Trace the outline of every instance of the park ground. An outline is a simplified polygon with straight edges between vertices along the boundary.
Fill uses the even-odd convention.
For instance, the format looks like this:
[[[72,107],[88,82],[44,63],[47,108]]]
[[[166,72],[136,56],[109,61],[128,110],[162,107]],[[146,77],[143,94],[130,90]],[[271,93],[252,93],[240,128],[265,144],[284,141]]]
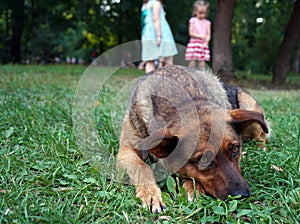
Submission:
[[[290,74],[286,85],[275,87],[270,84],[271,77],[267,75],[255,75],[248,72],[236,72],[236,83],[247,89],[264,107],[267,118],[271,121],[272,133],[271,141],[267,145],[267,151],[260,150],[253,141],[243,147],[242,172],[249,184],[253,194],[250,198],[242,200],[231,198],[226,202],[203,196],[197,197],[193,203],[187,202],[186,194],[182,188],[175,190],[178,179],[170,177],[160,183],[163,193],[163,197],[168,209],[160,214],[151,214],[147,209],[143,209],[135,195],[133,186],[120,183],[110,175],[112,171],[99,166],[91,166],[91,159],[86,157],[77,144],[72,117],[73,103],[79,80],[83,77],[86,68],[82,66],[49,65],[45,66],[0,65],[0,117],[1,121],[0,132],[0,223],[201,223],[299,223],[300,216],[300,74]],[[122,69],[117,71],[102,89],[95,104],[95,118],[98,134],[101,144],[113,157],[118,149],[118,133],[114,132],[111,109],[117,93],[123,84],[142,76],[144,72],[134,69]],[[104,71],[108,68],[98,68],[98,71]]]

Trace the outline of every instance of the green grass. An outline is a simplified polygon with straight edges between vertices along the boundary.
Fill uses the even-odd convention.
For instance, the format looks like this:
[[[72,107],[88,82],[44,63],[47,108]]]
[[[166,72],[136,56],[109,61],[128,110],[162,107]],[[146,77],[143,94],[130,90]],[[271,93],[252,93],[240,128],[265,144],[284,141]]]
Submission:
[[[0,125],[0,223],[214,223],[299,223],[300,215],[300,90],[284,91],[249,90],[264,107],[273,129],[272,140],[268,145],[268,152],[259,149],[251,142],[244,147],[244,155],[242,161],[242,172],[249,184],[254,195],[250,198],[243,200],[230,199],[227,203],[201,195],[192,203],[187,202],[184,191],[180,189],[179,193],[174,190],[176,179],[170,178],[160,183],[164,200],[168,208],[165,212],[155,215],[143,208],[135,197],[134,187],[107,178],[110,170],[104,170],[99,166],[92,166],[79,149],[73,132],[72,105],[76,88],[85,68],[78,66],[0,66]],[[106,149],[115,154],[118,148],[118,134],[113,132],[110,109],[115,100],[114,95],[124,81],[133,80],[143,73],[135,70],[124,70],[118,72],[107,84],[99,96],[99,102],[95,108],[98,114],[96,118],[99,137]],[[282,168],[282,172],[275,170],[272,165]]]
[[[265,74],[254,74],[249,72],[241,71],[236,71],[235,74],[235,78],[237,79],[236,83],[241,86],[250,88],[261,89],[277,89],[275,90],[282,89],[300,89],[300,75],[294,72],[289,72],[286,79],[286,83],[279,86],[275,86],[271,83],[272,77],[271,73],[267,75]]]

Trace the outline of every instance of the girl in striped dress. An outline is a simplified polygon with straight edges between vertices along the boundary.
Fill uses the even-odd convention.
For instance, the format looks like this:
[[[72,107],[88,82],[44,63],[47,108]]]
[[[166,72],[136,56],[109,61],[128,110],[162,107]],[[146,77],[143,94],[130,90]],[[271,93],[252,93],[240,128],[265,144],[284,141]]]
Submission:
[[[211,23],[206,17],[208,13],[209,7],[209,3],[204,0],[198,0],[194,3],[193,10],[193,17],[189,21],[189,34],[190,38],[187,46],[185,56],[185,60],[189,61],[188,66],[194,68],[196,65],[196,61],[199,61],[199,66],[200,70],[205,68],[205,61],[210,61],[210,51],[208,46],[211,36]]]

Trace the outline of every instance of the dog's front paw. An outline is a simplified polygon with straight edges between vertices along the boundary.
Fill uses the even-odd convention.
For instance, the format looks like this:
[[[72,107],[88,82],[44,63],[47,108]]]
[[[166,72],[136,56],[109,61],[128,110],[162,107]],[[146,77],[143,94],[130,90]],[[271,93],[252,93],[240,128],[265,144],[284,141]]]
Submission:
[[[149,184],[151,185],[139,186],[136,189],[136,196],[142,200],[142,203],[143,207],[148,207],[150,208],[152,213],[160,213],[167,207],[163,204],[161,196],[161,191],[157,184]]]
[[[193,182],[192,180],[188,179],[184,182],[183,186],[186,190],[188,195],[188,201],[190,201],[190,202],[194,200],[194,194],[197,198],[198,197],[200,193],[205,194],[205,192],[201,184],[198,182],[197,181]]]

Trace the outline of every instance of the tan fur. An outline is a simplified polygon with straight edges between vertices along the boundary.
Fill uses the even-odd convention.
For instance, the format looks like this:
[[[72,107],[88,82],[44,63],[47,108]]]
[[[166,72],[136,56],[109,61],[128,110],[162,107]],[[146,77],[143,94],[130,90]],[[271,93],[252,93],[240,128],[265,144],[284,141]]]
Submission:
[[[194,191],[189,178],[193,178],[197,184],[196,189],[201,193],[206,193],[217,198],[225,199],[230,195],[239,195],[245,197],[250,196],[250,190],[247,183],[240,173],[241,145],[241,137],[238,130],[244,131],[250,125],[258,123],[264,132],[268,131],[262,114],[255,111],[244,110],[240,109],[232,110],[225,91],[219,80],[209,72],[203,73],[180,66],[166,66],[143,77],[137,84],[132,93],[130,105],[125,116],[120,141],[120,148],[117,158],[119,167],[125,169],[132,183],[136,188],[136,196],[140,198],[144,206],[149,206],[153,213],[160,212],[165,208],[161,196],[161,192],[156,182],[153,171],[145,161],[149,154],[162,160],[167,170],[171,173],[177,173],[181,178],[186,180],[184,185],[187,189],[190,198]]]
[[[256,123],[254,123],[248,126],[242,133],[243,141],[247,141],[253,139],[255,139],[261,147],[265,147],[265,144],[268,138],[270,138],[270,127],[269,123],[266,119],[265,117],[265,113],[263,109],[255,99],[248,93],[241,88],[238,88],[238,96],[237,96],[239,104],[239,108],[241,109],[253,111],[263,114],[264,118],[264,122],[268,125],[269,133],[265,133],[262,129],[260,125]]]

